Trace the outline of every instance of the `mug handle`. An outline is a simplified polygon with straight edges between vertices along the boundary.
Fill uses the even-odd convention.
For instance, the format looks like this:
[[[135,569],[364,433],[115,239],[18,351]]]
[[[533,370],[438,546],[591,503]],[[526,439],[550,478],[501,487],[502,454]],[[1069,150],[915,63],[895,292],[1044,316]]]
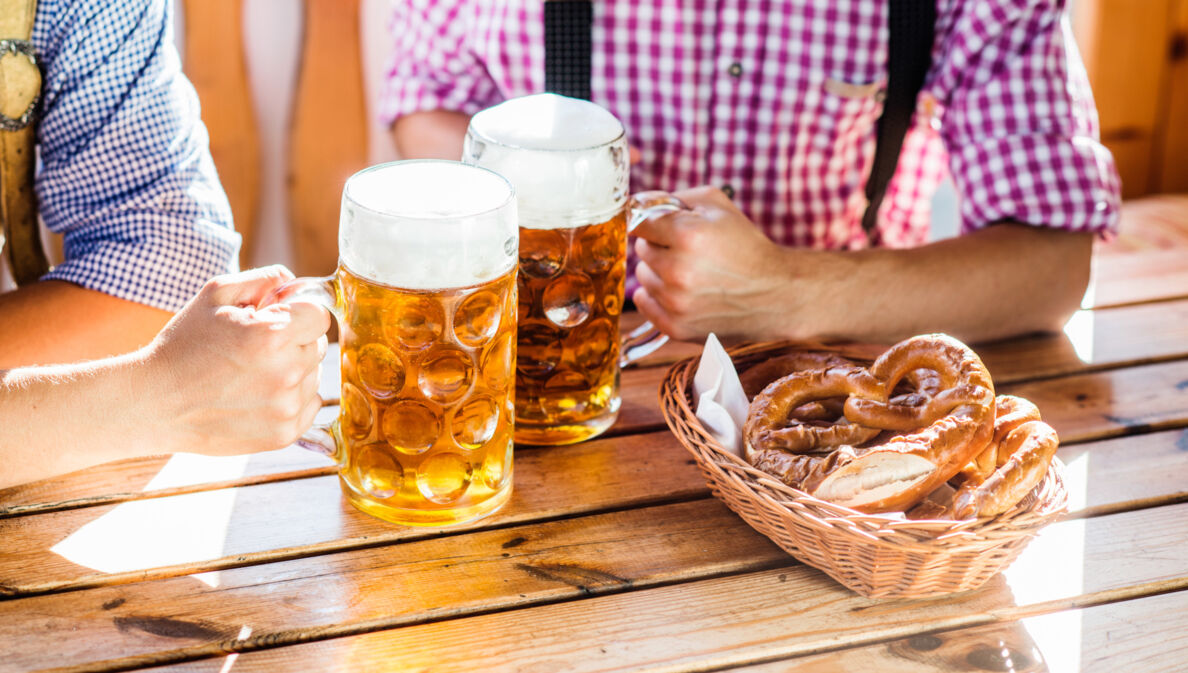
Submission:
[[[629,234],[641,223],[655,216],[690,209],[681,200],[665,191],[642,191],[632,196],[628,205],[628,224],[627,229]],[[621,346],[619,364],[621,368],[629,366],[663,346],[670,339],[650,322],[645,322],[624,337]]]
[[[322,277],[302,277],[287,282],[274,289],[259,303],[258,308],[281,303],[286,304],[305,302],[319,306],[328,311],[341,325],[342,315],[339,286],[336,275]],[[316,423],[303,433],[295,442],[300,447],[326,456],[335,462],[340,464],[338,421],[337,417],[331,423],[325,424]]]

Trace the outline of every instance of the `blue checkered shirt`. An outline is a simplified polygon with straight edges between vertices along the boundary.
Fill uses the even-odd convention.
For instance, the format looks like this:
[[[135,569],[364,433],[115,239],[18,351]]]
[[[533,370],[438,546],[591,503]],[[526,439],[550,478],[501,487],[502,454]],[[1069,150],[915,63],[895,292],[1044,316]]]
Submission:
[[[39,0],[32,41],[42,65],[43,83],[37,130],[41,166],[35,181],[41,216],[49,230],[63,234],[65,261],[44,276],[175,312],[212,276],[236,269],[240,236],[234,232],[228,202],[218,182],[194,90],[182,74],[172,32],[172,1],[168,0]]]

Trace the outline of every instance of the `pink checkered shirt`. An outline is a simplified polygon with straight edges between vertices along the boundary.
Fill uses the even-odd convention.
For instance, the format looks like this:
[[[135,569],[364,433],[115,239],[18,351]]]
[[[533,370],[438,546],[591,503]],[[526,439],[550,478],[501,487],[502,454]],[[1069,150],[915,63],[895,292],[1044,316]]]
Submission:
[[[823,248],[859,248],[867,244],[860,223],[866,204],[864,189],[872,164],[888,55],[887,2],[866,0],[600,0],[594,3],[591,97],[620,117],[643,160],[633,171],[633,189],[677,189],[706,184],[728,186],[740,208],[779,244]],[[1070,230],[1112,232],[1118,221],[1120,185],[1111,155],[1098,141],[1097,116],[1085,72],[1068,29],[1063,0],[939,0],[933,62],[896,172],[879,215],[882,243],[894,247],[917,246],[928,239],[931,196],[948,171],[959,192],[963,232],[1006,220]],[[449,109],[472,113],[502,100],[544,90],[542,0],[399,0],[391,25],[396,50],[381,110],[388,120],[420,110]]]

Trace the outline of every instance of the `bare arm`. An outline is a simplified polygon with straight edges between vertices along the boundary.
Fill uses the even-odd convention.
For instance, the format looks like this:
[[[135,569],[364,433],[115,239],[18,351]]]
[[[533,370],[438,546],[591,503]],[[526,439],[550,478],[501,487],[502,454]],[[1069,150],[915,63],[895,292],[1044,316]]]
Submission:
[[[23,287],[18,290],[0,295],[0,367],[8,368],[37,364],[63,363],[94,359],[131,352],[150,342],[171,317],[169,312],[119,298],[62,281],[50,280]]]
[[[401,117],[394,122],[392,131],[397,149],[401,157],[407,159],[432,158],[458,160],[462,154],[463,141],[470,117],[464,113],[448,110],[439,109],[430,111],[418,112]]]
[[[712,330],[720,335],[754,339],[797,338],[801,339],[840,338],[888,343],[920,332],[943,331],[973,342],[1059,328],[1078,307],[1089,280],[1092,235],[1011,224],[996,225],[976,233],[907,250],[823,251],[784,248],[771,243],[717,189],[702,189],[680,194],[696,211],[669,215],[640,225],[636,245],[641,261],[636,274],[642,286],[634,298],[648,318],[675,338],[700,338]]]
[[[293,276],[277,266],[212,279],[148,346],[129,354],[96,361],[46,367],[19,368],[0,372],[0,489],[112,460],[179,451],[223,455],[275,449],[287,445],[309,426],[321,404],[316,391],[329,319],[326,311],[308,304],[254,308],[270,289]]]

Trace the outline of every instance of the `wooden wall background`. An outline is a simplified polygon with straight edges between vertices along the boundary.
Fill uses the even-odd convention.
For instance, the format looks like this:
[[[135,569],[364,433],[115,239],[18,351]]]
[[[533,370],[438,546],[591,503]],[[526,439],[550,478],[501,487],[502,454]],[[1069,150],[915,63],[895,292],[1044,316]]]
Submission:
[[[377,122],[375,110],[379,81],[388,58],[386,27],[391,0],[178,0],[177,36],[185,70],[201,98],[203,119],[208,128],[212,153],[244,243],[240,261],[243,268],[278,262],[285,263],[300,275],[324,275],[334,271],[337,255],[336,235],[342,186],[349,175],[368,165],[396,157],[386,132]]]
[[[1155,193],[1188,192],[1188,0],[1075,0],[1073,24],[1085,61],[1099,110],[1103,142],[1114,154],[1122,176],[1124,198],[1132,198]]]

